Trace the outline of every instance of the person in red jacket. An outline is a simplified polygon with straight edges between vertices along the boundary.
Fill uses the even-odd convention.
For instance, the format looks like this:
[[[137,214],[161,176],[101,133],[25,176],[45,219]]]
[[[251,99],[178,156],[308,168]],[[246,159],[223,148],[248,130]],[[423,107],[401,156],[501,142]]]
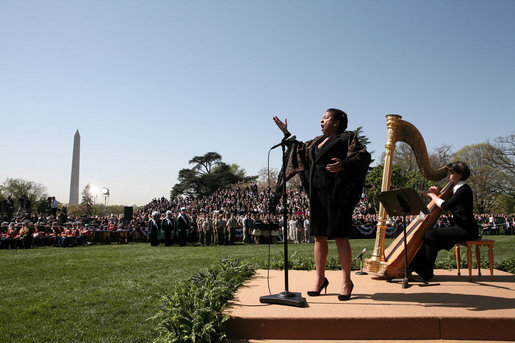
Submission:
[[[9,225],[7,233],[5,239],[5,243],[6,247],[12,249],[16,249],[17,247],[17,239],[19,236],[19,231],[21,228],[21,223],[16,224],[12,222]]]

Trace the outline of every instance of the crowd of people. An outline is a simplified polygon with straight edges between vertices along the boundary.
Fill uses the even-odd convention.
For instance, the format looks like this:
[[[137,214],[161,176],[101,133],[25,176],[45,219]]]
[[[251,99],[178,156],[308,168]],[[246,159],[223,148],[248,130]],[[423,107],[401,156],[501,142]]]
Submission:
[[[288,219],[286,236],[283,232],[283,207],[281,201],[275,208],[271,208],[271,192],[266,189],[259,189],[255,183],[218,191],[211,196],[199,199],[169,199],[163,198],[155,199],[134,211],[132,218],[126,218],[122,215],[112,215],[104,217],[69,216],[65,206],[57,206],[57,201],[51,200],[54,204],[49,213],[41,214],[26,211],[31,207],[26,207],[20,210],[0,213],[0,248],[6,249],[27,248],[41,246],[72,247],[79,245],[103,243],[151,242],[152,220],[159,224],[153,244],[181,245],[194,243],[200,245],[220,245],[240,243],[255,244],[282,241],[284,236],[292,243],[312,242],[314,238],[309,236],[309,201],[305,193],[296,189],[287,190],[288,206]],[[353,217],[354,227],[352,237],[357,238],[375,237],[378,214],[370,210],[367,197],[364,193],[355,209]],[[506,215],[477,214],[476,218],[480,234],[515,234],[515,216]],[[392,217],[387,220],[386,236],[393,237],[402,231],[402,218]],[[437,224],[438,228],[451,225],[450,215],[443,214]],[[178,225],[180,218],[185,218],[186,225]]]

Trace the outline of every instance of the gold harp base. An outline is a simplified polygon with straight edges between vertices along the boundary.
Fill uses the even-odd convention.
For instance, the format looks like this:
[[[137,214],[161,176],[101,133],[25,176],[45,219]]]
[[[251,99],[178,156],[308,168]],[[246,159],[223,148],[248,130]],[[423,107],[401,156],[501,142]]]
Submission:
[[[365,270],[370,273],[378,274],[382,276],[384,275],[386,270],[388,267],[388,263],[384,261],[380,261],[379,259],[375,259],[372,257],[373,258],[365,259],[364,264],[364,270]]]

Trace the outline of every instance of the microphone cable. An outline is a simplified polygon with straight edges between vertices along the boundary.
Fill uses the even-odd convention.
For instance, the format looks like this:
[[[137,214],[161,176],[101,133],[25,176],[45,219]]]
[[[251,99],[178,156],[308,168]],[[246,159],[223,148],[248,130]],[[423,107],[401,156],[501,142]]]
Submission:
[[[270,213],[271,190],[270,175],[270,154],[272,150],[271,148],[268,152],[267,163],[267,176],[269,196],[267,209],[267,213],[271,214]],[[269,239],[268,246],[268,253],[267,274],[267,285],[269,293],[269,295],[271,295],[270,280],[270,271],[271,249],[271,239]]]

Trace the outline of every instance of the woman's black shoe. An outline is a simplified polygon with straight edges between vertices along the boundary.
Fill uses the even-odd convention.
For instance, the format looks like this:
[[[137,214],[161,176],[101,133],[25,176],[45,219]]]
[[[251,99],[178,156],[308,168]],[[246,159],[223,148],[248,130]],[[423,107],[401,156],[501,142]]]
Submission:
[[[325,288],[325,294],[327,294],[327,287],[329,283],[327,278],[325,278],[323,283],[318,291],[309,291],[307,292],[308,296],[319,296],[322,290]]]
[[[354,285],[351,280],[351,289],[348,295],[339,294],[338,296],[338,300],[341,301],[346,301],[350,299],[351,297],[352,292]]]

